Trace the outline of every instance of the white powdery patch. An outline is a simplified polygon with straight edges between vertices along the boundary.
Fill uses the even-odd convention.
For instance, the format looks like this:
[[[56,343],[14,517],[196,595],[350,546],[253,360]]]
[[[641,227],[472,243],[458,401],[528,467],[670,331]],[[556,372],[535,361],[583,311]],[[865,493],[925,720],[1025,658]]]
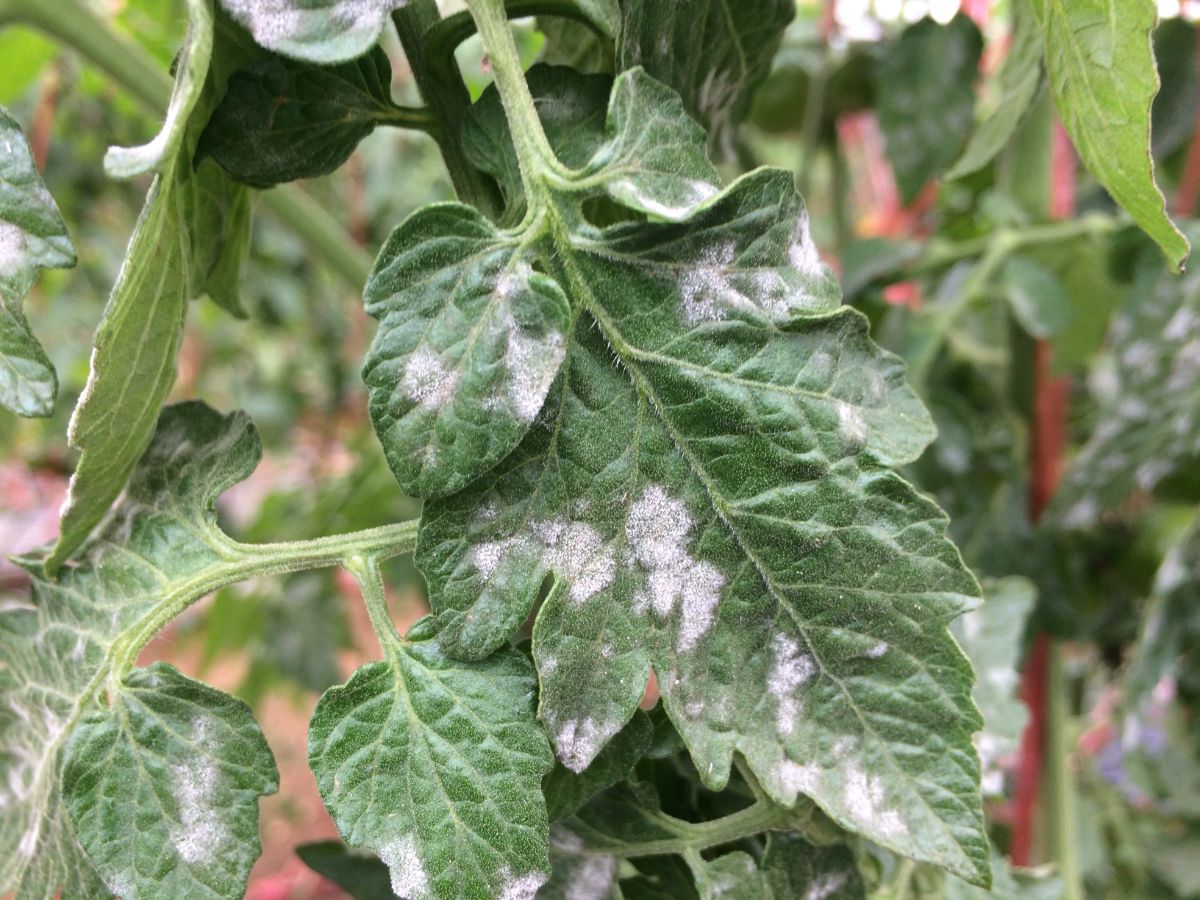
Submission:
[[[848,872],[826,874],[813,882],[804,896],[804,900],[825,900],[839,891],[845,884],[849,876]]]
[[[783,737],[793,733],[799,710],[799,702],[795,694],[797,688],[811,679],[818,669],[814,660],[809,654],[801,652],[796,642],[784,634],[777,634],[773,641],[773,664],[768,679],[768,690],[777,700],[777,731]]]
[[[527,424],[533,421],[541,409],[548,391],[565,357],[565,340],[561,333],[552,330],[543,336],[528,335],[517,323],[508,307],[509,301],[520,292],[528,290],[533,268],[523,261],[499,276],[492,295],[502,306],[499,323],[507,332],[504,365],[506,373],[505,394],[508,404],[518,421]]]
[[[456,371],[448,367],[436,353],[427,347],[421,347],[413,352],[406,364],[401,385],[408,398],[418,403],[424,408],[431,411],[439,410],[452,396],[458,381],[458,375]]]
[[[543,558],[546,564],[571,583],[569,594],[571,601],[581,604],[611,584],[615,576],[615,552],[612,547],[606,546],[600,533],[593,527],[585,523],[557,519],[533,524],[532,529],[545,548]]]
[[[798,218],[792,234],[788,249],[788,256],[791,266],[803,276],[816,279],[825,277],[825,270],[814,242],[811,237],[808,213],[804,210]]]
[[[813,763],[800,764],[785,758],[777,766],[775,774],[780,785],[787,794],[800,793],[810,795],[814,793],[821,777],[821,769]]]
[[[862,768],[856,765],[850,765],[846,771],[843,793],[843,800],[851,817],[859,824],[873,829],[887,837],[894,837],[905,833],[906,829],[898,811],[885,807],[884,781],[877,776],[868,775]]]
[[[671,497],[660,485],[649,485],[631,506],[626,525],[626,537],[638,561],[647,573],[646,596],[639,601],[649,605],[661,617],[667,617],[679,603],[678,649],[682,652],[692,649],[711,627],[725,580],[724,575],[711,564],[694,558],[687,550],[687,539],[694,522],[684,503]]]
[[[171,840],[180,858],[187,864],[207,863],[213,861],[231,841],[231,835],[219,819],[220,801],[217,795],[221,784],[221,773],[211,753],[206,720],[199,718],[193,722],[191,738],[198,751],[186,761],[172,765],[175,786],[174,795],[178,808],[179,825],[171,829]]]
[[[511,536],[500,540],[477,544],[473,549],[471,555],[472,562],[479,572],[485,583],[490,582],[502,562],[511,551],[522,543],[524,539],[518,536]]]
[[[636,206],[646,212],[669,221],[676,221],[686,218],[701,204],[717,194],[719,190],[706,182],[694,181],[681,182],[672,178],[670,186],[677,199],[672,202],[646,191],[632,178],[626,177],[613,180],[609,185],[609,190],[623,200]]]
[[[708,247],[680,276],[679,292],[686,321],[691,325],[722,320],[730,310],[743,310],[778,321],[787,320],[792,310],[792,290],[777,267],[766,265],[736,265],[738,249],[735,241],[730,239]]]
[[[860,449],[866,444],[869,433],[868,424],[860,408],[838,399],[835,403],[839,432],[845,444],[854,450]]]
[[[880,658],[886,654],[890,646],[885,642],[880,641],[866,650],[864,655],[872,659],[876,659]]]
[[[407,900],[420,900],[430,895],[428,875],[419,856],[415,839],[411,834],[389,842],[378,850],[379,857],[389,868],[391,885],[394,894]]]
[[[27,247],[25,231],[8,222],[0,221],[0,277],[8,277],[14,275],[24,263]]]
[[[533,872],[520,876],[514,876],[507,866],[501,873],[502,887],[499,900],[533,900],[541,886],[547,881],[548,877],[545,873]]]
[[[265,47],[278,50],[320,39],[320,35],[337,29],[346,32],[364,32],[364,39],[381,24],[384,14],[406,5],[407,0],[327,0],[316,8],[302,9],[296,0],[220,0],[228,12],[252,33],[257,43]]]
[[[591,717],[587,717],[581,720],[576,719],[565,722],[558,729],[555,736],[558,757],[567,768],[578,773],[587,768],[600,750],[619,729],[619,725],[598,723]]]
[[[565,900],[608,900],[612,893],[617,873],[617,863],[614,857],[606,855],[589,855],[571,869],[570,880],[565,892]]]

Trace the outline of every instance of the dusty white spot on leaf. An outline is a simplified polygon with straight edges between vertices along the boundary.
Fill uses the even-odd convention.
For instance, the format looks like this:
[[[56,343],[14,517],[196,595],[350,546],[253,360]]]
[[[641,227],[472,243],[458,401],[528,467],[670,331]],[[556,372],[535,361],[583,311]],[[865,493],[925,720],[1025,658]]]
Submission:
[[[25,264],[24,259],[27,249],[26,236],[23,230],[8,222],[0,221],[0,278],[10,277],[20,270]]]
[[[558,755],[564,766],[576,772],[582,772],[592,761],[600,750],[619,729],[619,724],[597,724],[593,718],[587,717],[581,720],[573,719],[564,723],[556,730],[555,739]]]
[[[795,793],[812,794],[818,785],[821,774],[820,768],[813,763],[800,764],[785,758],[779,763],[776,773],[779,782],[784,791],[789,794]]]
[[[614,887],[617,870],[617,864],[614,857],[606,855],[589,855],[572,869],[570,881],[566,887],[565,896],[566,900],[608,900]]]
[[[797,688],[812,678],[817,669],[815,662],[809,654],[801,652],[796,642],[784,634],[776,634],[773,643],[773,663],[768,679],[768,689],[777,701],[777,731],[782,736],[790,735],[794,730],[799,710],[799,702],[795,694]]]
[[[844,779],[843,799],[851,817],[855,822],[873,829],[889,837],[894,837],[905,833],[906,829],[898,811],[885,807],[884,781],[879,777],[870,775],[857,764],[849,764],[845,770]]]
[[[175,784],[174,795],[178,808],[178,826],[172,828],[171,839],[181,859],[188,864],[204,863],[214,860],[230,841],[231,836],[221,822],[218,793],[221,781],[221,774],[215,760],[208,751],[207,721],[199,717],[193,722],[192,741],[197,747],[197,751],[192,757],[171,766]]]
[[[691,650],[712,625],[725,581],[725,576],[710,563],[697,560],[687,551],[687,540],[694,523],[685,505],[672,497],[659,485],[649,485],[631,506],[626,525],[626,535],[638,561],[647,573],[647,600],[659,617],[667,617],[679,604],[678,650]]]
[[[547,875],[539,872],[534,872],[519,876],[514,876],[507,868],[502,875],[502,888],[499,900],[533,900],[538,890],[547,881]]]
[[[391,884],[394,893],[407,900],[421,900],[429,895],[429,881],[428,876],[417,850],[416,842],[411,834],[383,845],[379,851],[379,858],[389,867]]]
[[[423,408],[433,411],[441,408],[452,396],[458,380],[457,373],[446,365],[438,355],[427,347],[421,347],[413,352],[406,363],[401,385],[409,399],[419,403]]]

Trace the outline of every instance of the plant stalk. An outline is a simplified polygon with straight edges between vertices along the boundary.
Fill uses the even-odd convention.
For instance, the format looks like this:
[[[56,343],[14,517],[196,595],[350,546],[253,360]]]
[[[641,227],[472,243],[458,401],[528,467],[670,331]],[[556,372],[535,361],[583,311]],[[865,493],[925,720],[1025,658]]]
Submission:
[[[767,802],[757,802],[747,808],[715,820],[698,823],[687,822],[665,814],[655,817],[657,821],[675,833],[678,837],[635,843],[623,844],[618,847],[604,847],[596,850],[622,858],[631,858],[669,854],[684,854],[734,842],[763,832],[787,827],[793,816],[793,811]]]
[[[0,25],[21,24],[35,29],[75,51],[143,105],[151,114],[160,115],[169,102],[173,86],[172,79],[143,48],[114,31],[105,20],[84,3],[70,0],[0,0]],[[372,258],[354,242],[338,222],[322,207],[295,185],[276,188],[262,195],[265,206],[299,236],[335,271],[356,289],[361,289],[371,269]]]
[[[1064,888],[1063,900],[1084,900],[1083,879],[1077,844],[1078,825],[1070,756],[1071,750],[1069,684],[1064,672],[1062,643],[1056,642],[1051,646],[1047,679],[1047,720],[1046,741],[1047,763],[1046,782],[1048,806],[1053,810],[1053,830],[1051,838],[1055,859]]]
[[[492,218],[499,217],[502,207],[498,189],[491,179],[470,164],[465,155],[461,141],[461,128],[467,117],[471,104],[470,97],[455,64],[452,47],[435,54],[428,38],[430,32],[442,22],[435,0],[412,0],[393,14],[393,22],[421,97],[438,124],[431,132],[438,145],[457,195]]]
[[[392,660],[396,653],[396,648],[403,643],[403,638],[399,633],[391,616],[387,603],[386,592],[378,557],[374,555],[354,554],[345,561],[345,566],[354,576],[360,588],[371,623],[385,657]]]

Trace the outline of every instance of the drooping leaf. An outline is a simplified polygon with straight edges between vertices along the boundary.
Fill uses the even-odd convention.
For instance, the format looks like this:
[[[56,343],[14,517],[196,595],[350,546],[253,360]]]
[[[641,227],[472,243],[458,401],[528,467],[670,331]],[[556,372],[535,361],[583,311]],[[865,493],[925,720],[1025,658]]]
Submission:
[[[417,623],[407,641],[387,648],[387,660],[360,667],[346,684],[326,691],[314,712],[309,735],[309,760],[324,800],[348,845],[371,849],[389,866],[393,892],[404,898],[454,898],[505,897],[514,900],[531,900],[549,874],[547,819],[539,782],[553,764],[549,746],[533,712],[534,674],[527,660],[516,650],[501,651],[478,663],[457,663],[446,656],[433,638],[428,623]]]
[[[388,868],[377,856],[368,852],[349,848],[337,841],[327,841],[298,846],[296,850],[297,855],[312,869],[344,890],[355,900],[391,900],[395,895],[391,887],[391,880]]]
[[[191,26],[177,77],[177,87],[163,132],[165,145],[126,158],[137,171],[144,164],[157,170],[96,333],[87,382],[74,411],[68,433],[69,445],[81,453],[61,512],[59,540],[44,564],[52,574],[86,538],[115,500],[152,437],[161,405],[174,381],[188,298],[203,290],[232,311],[238,311],[235,282],[249,241],[249,200],[244,188],[230,184],[221,170],[206,164],[193,173],[192,154],[201,128],[221,92],[231,61],[245,53],[222,21],[220,45],[213,51],[214,23],[206,1],[191,7]],[[206,77],[195,70],[199,60],[213,60]]]
[[[173,92],[160,131],[149,143],[135,147],[110,147],[104,159],[105,172],[112,178],[129,178],[152,171],[170,174],[184,141],[190,115],[200,99],[206,81],[213,48],[213,10],[211,0],[187,0],[189,23],[188,38],[179,59]]]
[[[366,310],[381,323],[364,365],[364,378],[370,392],[370,416],[401,486],[412,495],[435,496],[458,490],[514,449],[536,418],[564,357],[570,307],[556,281],[532,269],[533,257],[516,237],[500,231],[475,209],[457,203],[426,206],[397,229],[381,251],[365,293]]]
[[[1134,282],[1108,333],[1111,360],[1105,380],[1110,386],[1100,399],[1100,413],[1090,439],[1072,462],[1055,497],[1053,511],[1065,524],[1075,527],[1091,525],[1103,513],[1119,505],[1134,490],[1150,491],[1166,478],[1196,463],[1200,438],[1200,396],[1195,387],[1200,378],[1200,276],[1190,272],[1182,277],[1163,271],[1156,256],[1145,254],[1136,270]]]
[[[164,662],[128,673],[106,708],[89,713],[76,724],[64,753],[62,793],[78,838],[113,893],[125,900],[143,897],[235,897],[244,894],[250,870],[261,851],[258,824],[258,798],[278,790],[278,774],[273,757],[248,705],[186,676]]]
[[[927,17],[906,29],[888,49],[878,71],[878,117],[886,138],[887,151],[903,201],[911,202],[930,179],[940,174],[959,156],[964,136],[970,131],[975,101],[974,85],[982,47],[981,33],[970,18],[961,13],[944,26]]]
[[[541,682],[540,711],[565,766],[582,771],[633,714],[652,665],[667,707],[708,787],[724,786],[735,750],[742,753],[773,799],[788,805],[805,792],[838,822],[889,846],[980,880],[986,879],[986,843],[980,826],[969,667],[946,631],[946,622],[970,606],[977,587],[946,538],[943,515],[883,466],[913,460],[933,436],[927,415],[903,379],[903,365],[870,343],[863,318],[838,304],[837,287],[817,257],[789,173],[764,169],[743,178],[682,223],[637,223],[575,234],[542,260],[580,309],[557,388],[519,448],[463,492],[426,505],[418,552],[447,651],[467,659],[487,656],[527,616],[548,573],[557,580],[535,623],[534,648]],[[910,748],[901,758],[888,749],[899,742]]]
[[[1150,39],[1158,13],[1152,0],[1139,0],[1118,4],[1105,0],[1031,0],[1044,37],[1047,70],[1059,115],[1085,165],[1142,229],[1159,245],[1172,267],[1181,270],[1189,251],[1189,243],[1167,217],[1163,197],[1156,183],[1150,147],[1150,108],[1159,86]]]
[[[6,664],[0,671],[0,800],[0,891],[14,890],[20,897],[52,897],[60,886],[67,896],[99,896],[98,877],[76,840],[61,798],[60,765],[62,750],[83,716],[98,708],[98,693],[113,662],[114,644],[139,629],[161,609],[202,595],[214,573],[227,565],[229,541],[216,527],[213,505],[218,495],[251,472],[262,451],[257,434],[243,415],[221,416],[200,403],[188,403],[163,410],[154,439],[133,475],[121,505],[54,581],[44,579],[35,559],[26,566],[34,580],[32,602],[0,611],[0,653]]]
[[[63,268],[75,265],[75,253],[58,209],[41,180],[29,145],[16,121],[0,108],[0,404],[21,416],[47,416],[52,413],[57,391],[57,377],[52,364],[30,329],[22,311],[22,302],[41,268]]]
[[[956,620],[952,629],[974,667],[977,680],[972,694],[983,716],[984,728],[973,737],[983,771],[982,788],[985,795],[1001,795],[1004,787],[1002,761],[1017,751],[1028,715],[1025,705],[1017,698],[1018,670],[1027,620],[1035,605],[1035,586],[1025,578],[1012,576],[984,581],[985,604]]]
[[[372,133],[377,125],[406,120],[391,99],[391,66],[384,51],[377,46],[361,58],[335,66],[320,66],[273,56],[235,74],[200,139],[198,156],[212,156],[236,181],[259,188],[332,173],[348,159],[362,139]]]
[[[796,14],[793,0],[766,0],[754,3],[732,3],[727,0],[695,0],[686,4],[661,2],[657,0],[627,0],[621,4],[622,19],[617,50],[618,71],[640,66],[651,76],[679,92],[688,111],[698,119],[710,137],[710,146],[715,157],[726,160],[735,157],[735,129],[747,115],[755,90],[767,74],[786,28]]]
[[[589,767],[580,773],[573,772],[558,762],[543,781],[542,789],[547,801],[549,820],[555,822],[574,813],[591,797],[628,776],[638,762],[650,748],[653,736],[653,728],[649,716],[638,711],[630,721],[601,751]]]
[[[984,100],[985,110],[958,159],[945,176],[949,180],[972,174],[990,163],[1012,138],[1029,109],[1042,81],[1043,40],[1028,0],[1015,0],[1011,5],[1013,23],[1009,46],[1004,61],[987,86]]]
[[[405,4],[408,0],[219,0],[236,21],[248,30],[262,47],[301,60],[326,64],[346,61],[365,54],[377,41],[390,13]]]

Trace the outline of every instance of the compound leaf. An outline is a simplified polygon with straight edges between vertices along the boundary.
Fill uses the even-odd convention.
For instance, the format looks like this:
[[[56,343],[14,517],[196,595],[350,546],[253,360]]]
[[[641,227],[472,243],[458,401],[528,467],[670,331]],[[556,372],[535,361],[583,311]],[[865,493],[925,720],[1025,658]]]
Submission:
[[[458,490],[513,450],[536,418],[564,358],[571,308],[556,281],[532,269],[533,257],[515,236],[499,231],[477,210],[458,204],[440,204],[421,209],[393,233],[380,254],[365,291],[366,310],[381,322],[363,369],[370,396],[370,414],[388,460],[402,487],[412,495],[435,496]]]
[[[987,110],[973,131],[961,155],[946,175],[946,179],[957,179],[973,173],[990,163],[1011,139],[1029,109],[1042,82],[1043,41],[1028,0],[1014,0],[1012,7],[1013,24],[1009,46],[1003,63],[988,84],[985,95]]]
[[[258,797],[278,790],[278,775],[274,760],[250,708],[245,703],[188,678],[166,663],[129,672],[107,708],[85,715],[75,727],[64,753],[62,793],[78,838],[113,893],[125,900],[141,897],[234,897],[243,895],[251,867],[259,855]]]
[[[61,796],[60,763],[63,748],[84,716],[98,708],[98,692],[114,661],[114,644],[145,627],[158,609],[201,597],[216,571],[227,566],[229,541],[216,527],[213,506],[218,495],[250,473],[262,453],[257,434],[244,415],[222,416],[200,403],[186,403],[162,411],[155,436],[130,480],[123,501],[54,582],[43,577],[38,559],[24,561],[34,581],[30,604],[8,606],[0,614],[0,650],[6,666],[0,671],[0,861],[0,891],[12,890],[22,897],[52,897],[60,887],[67,896],[98,896],[98,877],[74,836]]]
[[[309,759],[322,796],[347,844],[371,849],[389,866],[394,893],[406,899],[504,897],[510,900],[531,900],[549,873],[547,818],[539,783],[553,763],[548,744],[533,712],[534,673],[527,659],[515,650],[505,650],[477,663],[458,663],[446,656],[420,623],[410,634],[421,638],[388,648],[387,659],[358,669],[346,684],[326,691],[313,714],[309,736]]]
[[[679,92],[688,111],[705,127],[714,157],[731,160],[735,155],[735,128],[747,116],[754,92],[767,75],[785,29],[795,16],[795,4],[789,0],[765,0],[755,3],[733,3],[726,0],[695,0],[686,4],[665,3],[654,0],[628,0],[621,4],[622,19],[617,50],[618,71],[642,66],[649,75]]]
[[[398,109],[391,99],[391,70],[387,55],[377,46],[361,58],[335,66],[318,66],[273,56],[233,74],[226,93],[201,136],[197,153],[202,157],[209,155],[237,181],[258,188],[331,173],[346,161],[362,139],[372,133],[378,124],[396,120]]]
[[[366,53],[377,41],[390,13],[405,4],[408,0],[219,0],[230,15],[248,30],[261,47],[298,59],[318,63],[336,63],[352,59]]]
[[[540,712],[564,766],[582,772],[635,711],[651,667],[657,671],[664,700],[708,787],[724,787],[735,750],[743,754],[773,799],[788,805],[805,792],[837,821],[897,850],[985,882],[988,848],[981,829],[969,666],[945,629],[948,621],[971,606],[977,587],[946,537],[944,515],[885,467],[913,460],[934,436],[928,416],[903,379],[903,364],[871,344],[863,317],[838,303],[837,285],[818,259],[789,173],[764,169],[741,179],[682,223],[630,223],[599,232],[583,229],[542,260],[580,309],[557,387],[520,447],[464,491],[427,504],[417,550],[447,651],[463,658],[484,658],[527,616],[548,574],[556,579],[535,624],[534,651],[540,674]]]
[[[912,201],[928,181],[948,167],[960,154],[963,136],[970,131],[975,101],[974,86],[982,45],[981,33],[969,17],[959,14],[944,27],[928,17],[906,29],[888,48],[878,72],[878,112],[880,125],[885,134],[887,151],[903,201]]]
[[[63,268],[75,265],[75,253],[58,209],[41,180],[30,148],[17,122],[0,108],[0,291],[0,404],[22,416],[47,416],[52,413],[57,390],[57,378],[53,366],[30,329],[22,311],[22,301],[33,283],[39,268]]]
[[[1190,244],[1166,215],[1164,199],[1156,183],[1151,152],[1150,117],[1151,104],[1159,85],[1150,38],[1158,15],[1152,0],[1118,4],[1105,0],[1031,0],[1044,36],[1049,79],[1060,118],[1086,166],[1140,227],[1158,244],[1174,269],[1182,269]]]

